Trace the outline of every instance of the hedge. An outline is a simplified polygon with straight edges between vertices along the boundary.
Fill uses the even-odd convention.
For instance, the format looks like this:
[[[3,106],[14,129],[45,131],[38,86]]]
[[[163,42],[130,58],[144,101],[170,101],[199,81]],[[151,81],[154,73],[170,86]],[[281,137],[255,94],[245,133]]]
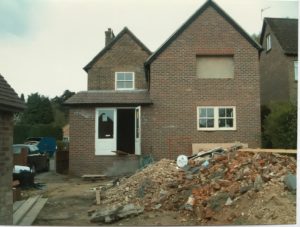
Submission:
[[[297,107],[290,103],[282,102],[280,103],[271,103],[269,107],[270,112],[265,118],[263,122],[263,133],[262,138],[263,142],[263,146],[267,147],[276,148],[292,149],[296,149],[297,143]]]
[[[35,125],[23,124],[21,125],[15,125],[14,128],[14,132],[13,143],[16,144],[20,143],[24,143],[25,139],[29,137],[53,137],[57,140],[62,140],[63,135],[61,127],[50,125],[52,124],[39,124]]]

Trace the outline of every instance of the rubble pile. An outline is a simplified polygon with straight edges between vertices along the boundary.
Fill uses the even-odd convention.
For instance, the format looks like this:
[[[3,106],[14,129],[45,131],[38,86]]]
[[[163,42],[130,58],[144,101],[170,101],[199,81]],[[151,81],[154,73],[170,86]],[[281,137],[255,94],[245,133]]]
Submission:
[[[249,192],[256,193],[264,189],[265,185],[278,183],[284,185],[284,182],[288,182],[287,177],[296,173],[296,161],[294,157],[270,153],[253,153],[234,151],[225,151],[221,153],[214,153],[213,155],[189,160],[188,165],[183,168],[179,168],[173,160],[163,159],[147,167],[128,178],[121,179],[116,186],[102,193],[103,198],[101,206],[103,207],[112,205],[123,206],[130,203],[143,207],[145,211],[164,209],[165,210],[181,211],[185,213],[192,213],[203,219],[210,219],[223,208],[227,206],[231,206],[237,200]]]

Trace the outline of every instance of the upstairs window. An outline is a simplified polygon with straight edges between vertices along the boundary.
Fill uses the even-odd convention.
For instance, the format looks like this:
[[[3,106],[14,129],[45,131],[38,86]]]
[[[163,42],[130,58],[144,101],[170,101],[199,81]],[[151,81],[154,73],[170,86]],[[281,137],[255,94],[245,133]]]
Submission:
[[[233,56],[197,56],[197,60],[196,58],[197,64],[197,76],[198,78],[211,79],[220,79],[233,78],[234,76],[234,63]]]
[[[197,120],[198,125],[197,126],[198,130],[210,131],[219,130],[235,130],[236,128],[236,114],[235,107],[226,106],[218,107],[214,106],[210,106],[208,107],[198,107],[197,110],[198,119]]]
[[[266,48],[267,51],[271,50],[272,46],[271,40],[271,36],[269,33],[266,38],[267,44],[267,50]]]
[[[116,72],[115,75],[115,90],[133,90],[134,88],[134,72]]]
[[[294,61],[294,71],[295,81],[298,81],[298,61]]]

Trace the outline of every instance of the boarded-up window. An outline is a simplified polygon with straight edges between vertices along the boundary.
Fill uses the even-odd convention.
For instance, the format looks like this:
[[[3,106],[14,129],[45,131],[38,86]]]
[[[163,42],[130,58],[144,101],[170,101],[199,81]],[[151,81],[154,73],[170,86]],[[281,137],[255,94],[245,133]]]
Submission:
[[[233,78],[234,76],[234,65],[233,56],[197,56],[197,77],[200,78]]]

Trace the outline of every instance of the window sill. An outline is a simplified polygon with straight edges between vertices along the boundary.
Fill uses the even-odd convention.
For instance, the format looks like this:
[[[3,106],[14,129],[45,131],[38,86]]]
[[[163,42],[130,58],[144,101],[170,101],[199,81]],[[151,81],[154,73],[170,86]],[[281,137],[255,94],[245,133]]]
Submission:
[[[115,91],[134,91],[136,89],[133,88],[129,88],[131,89],[115,89]]]
[[[216,130],[216,128],[210,129],[198,129],[200,128],[197,129],[198,131],[209,132],[224,131],[236,131],[236,128],[221,129],[217,128]]]
[[[209,77],[197,77],[198,79],[205,80],[232,80],[236,78],[233,77],[218,77],[220,78],[216,77],[211,78]]]

